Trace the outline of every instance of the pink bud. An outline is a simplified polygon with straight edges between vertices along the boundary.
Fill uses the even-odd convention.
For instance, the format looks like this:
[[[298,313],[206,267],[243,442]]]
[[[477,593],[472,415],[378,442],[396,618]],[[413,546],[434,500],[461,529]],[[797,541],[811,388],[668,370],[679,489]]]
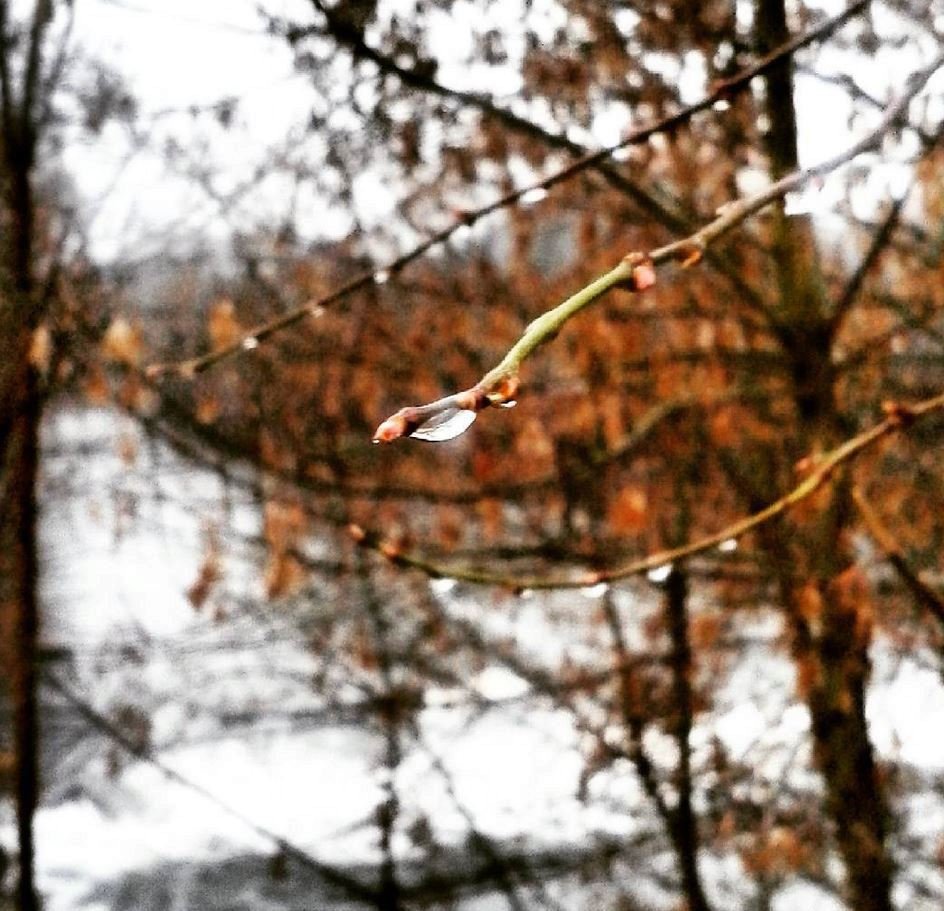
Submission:
[[[378,443],[387,443],[392,442],[402,437],[407,433],[408,427],[408,421],[402,414],[398,412],[381,423],[375,432],[373,438],[373,442]]]
[[[632,275],[634,290],[639,291],[643,291],[655,285],[657,280],[655,267],[651,261],[647,260],[637,265],[633,268]]]

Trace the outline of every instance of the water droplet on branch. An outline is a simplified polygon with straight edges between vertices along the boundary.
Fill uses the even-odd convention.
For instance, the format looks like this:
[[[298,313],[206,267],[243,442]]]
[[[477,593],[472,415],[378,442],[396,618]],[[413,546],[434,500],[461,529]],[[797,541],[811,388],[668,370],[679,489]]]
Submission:
[[[431,417],[410,434],[411,438],[434,442],[446,441],[458,437],[470,427],[477,417],[477,413],[468,409],[449,408]]]
[[[253,350],[259,347],[259,341],[256,337],[251,336],[244,338],[240,345],[244,350],[249,351]]]
[[[672,563],[667,563],[649,570],[646,577],[652,582],[657,584],[664,583],[672,573],[673,567]]]
[[[389,280],[391,276],[389,271],[385,269],[381,269],[374,273],[373,279],[376,285],[381,285],[386,284]]]
[[[442,596],[450,593],[457,586],[457,580],[450,577],[443,577],[430,580],[429,584],[434,594]]]
[[[603,596],[607,591],[609,587],[607,583],[602,581],[598,583],[580,588],[580,594],[589,599],[596,599]]]
[[[730,553],[736,551],[738,548],[738,541],[734,538],[723,540],[718,546],[718,550],[723,553]]]
[[[537,203],[545,199],[548,195],[548,190],[543,187],[535,187],[524,192],[521,196],[519,201],[522,205],[527,206]]]
[[[514,400],[510,400],[500,404],[499,407],[509,409],[516,407],[518,401]]]

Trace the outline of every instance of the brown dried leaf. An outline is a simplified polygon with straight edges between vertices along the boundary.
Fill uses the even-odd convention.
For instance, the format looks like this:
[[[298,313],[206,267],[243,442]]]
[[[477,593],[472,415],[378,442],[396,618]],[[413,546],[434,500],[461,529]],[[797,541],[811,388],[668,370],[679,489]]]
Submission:
[[[143,338],[139,327],[133,324],[123,316],[119,315],[114,318],[107,329],[102,339],[101,350],[106,361],[135,367],[141,360],[144,350]]]

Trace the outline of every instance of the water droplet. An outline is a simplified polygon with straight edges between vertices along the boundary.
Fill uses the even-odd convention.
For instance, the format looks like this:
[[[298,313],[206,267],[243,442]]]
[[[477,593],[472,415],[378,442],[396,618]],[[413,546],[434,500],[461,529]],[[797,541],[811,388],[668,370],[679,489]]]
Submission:
[[[470,225],[466,223],[461,223],[456,228],[451,235],[451,239],[456,242],[461,243],[467,240],[472,235],[472,229]]]
[[[808,192],[789,192],[783,197],[784,209],[784,214],[790,216],[808,214],[813,210],[812,199],[812,195]]]
[[[426,441],[437,442],[450,440],[459,436],[467,430],[475,420],[477,416],[476,411],[454,408],[450,408],[435,415],[426,421],[410,434],[410,437]]]
[[[253,350],[259,347],[259,340],[253,336],[248,336],[241,342],[241,346],[244,350],[249,351]]]
[[[535,594],[534,590],[529,588],[524,588],[519,593],[519,597],[523,600],[529,600],[533,598]]]
[[[543,187],[535,187],[526,191],[520,196],[519,201],[522,205],[527,206],[532,205],[544,200],[548,195],[547,189]]]
[[[623,146],[616,149],[612,152],[610,157],[615,161],[628,161],[632,153],[629,146]]]
[[[734,537],[721,542],[718,546],[718,550],[723,553],[730,553],[736,551],[738,548],[738,542]]]
[[[671,574],[673,567],[672,563],[667,563],[649,570],[646,577],[652,582],[657,584],[665,582]]]
[[[429,586],[435,594],[441,596],[449,594],[457,585],[457,580],[449,577],[443,577],[430,580]]]
[[[712,106],[713,110],[720,112],[724,112],[730,109],[730,102],[725,99],[718,99]]]
[[[326,310],[321,304],[316,304],[309,307],[309,315],[315,319],[319,319],[323,318],[326,314]]]
[[[499,407],[509,409],[516,407],[518,401],[514,400],[509,400],[500,404]]]
[[[911,188],[912,174],[906,166],[893,163],[889,165],[888,186],[889,195],[896,201],[902,201],[907,197]]]
[[[375,284],[380,285],[386,284],[389,280],[391,276],[389,270],[381,269],[376,272],[373,277]]]
[[[609,587],[607,583],[602,581],[593,585],[582,587],[580,590],[581,595],[591,600],[596,599],[605,595]]]

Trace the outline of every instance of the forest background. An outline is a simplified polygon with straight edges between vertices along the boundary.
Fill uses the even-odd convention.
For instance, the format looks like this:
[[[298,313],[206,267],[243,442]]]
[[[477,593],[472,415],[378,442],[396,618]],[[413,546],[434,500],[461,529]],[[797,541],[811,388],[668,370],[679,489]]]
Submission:
[[[111,0],[0,2],[0,339],[0,604],[5,709],[3,886],[15,908],[100,908],[324,908],[933,909],[944,899],[942,471],[942,85],[944,5],[928,0],[851,3],[414,0],[165,5]]]

